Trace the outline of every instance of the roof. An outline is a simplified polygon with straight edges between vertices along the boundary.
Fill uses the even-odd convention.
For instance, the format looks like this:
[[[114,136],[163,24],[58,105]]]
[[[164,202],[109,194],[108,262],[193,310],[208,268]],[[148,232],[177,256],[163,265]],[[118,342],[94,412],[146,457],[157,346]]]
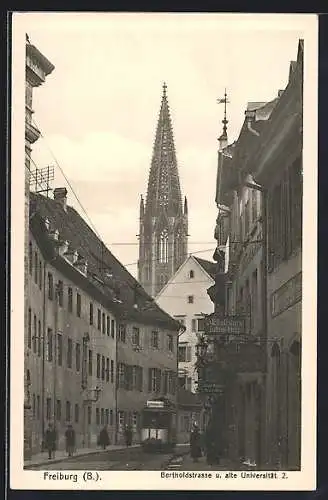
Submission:
[[[216,273],[216,268],[217,264],[214,262],[208,261],[204,259],[194,256],[195,259],[199,264],[206,272],[208,274],[214,279],[215,279]]]
[[[200,400],[198,395],[187,390],[179,387],[177,397],[178,405],[181,406],[201,406],[202,404]]]
[[[180,329],[180,324],[159,307],[129,272],[109,250],[74,208],[67,206],[66,212],[61,203],[53,199],[30,192],[31,216],[30,229],[40,245],[41,250],[49,252],[50,246],[55,253],[55,248],[61,242],[68,241],[72,250],[76,250],[81,257],[87,261],[87,275],[85,279],[64,257],[57,257],[54,263],[60,266],[63,272],[68,272],[72,278],[76,276],[81,276],[80,280],[88,281],[90,285],[98,291],[106,302],[111,304],[118,314],[123,316],[127,314],[129,319],[150,324],[159,323],[172,330]],[[60,242],[56,242],[49,236],[45,226],[45,219],[49,219],[51,231],[58,230]],[[33,222],[34,214],[40,218],[38,223]]]

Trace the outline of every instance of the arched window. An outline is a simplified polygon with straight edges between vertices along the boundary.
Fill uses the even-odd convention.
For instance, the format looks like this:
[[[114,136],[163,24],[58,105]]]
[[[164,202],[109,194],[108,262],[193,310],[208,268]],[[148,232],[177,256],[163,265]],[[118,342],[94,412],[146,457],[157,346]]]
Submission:
[[[189,272],[189,277],[190,279],[194,278],[194,272],[195,271],[191,270]]]
[[[159,236],[158,241],[158,259],[160,263],[164,263],[168,262],[168,235],[166,230],[163,230]]]

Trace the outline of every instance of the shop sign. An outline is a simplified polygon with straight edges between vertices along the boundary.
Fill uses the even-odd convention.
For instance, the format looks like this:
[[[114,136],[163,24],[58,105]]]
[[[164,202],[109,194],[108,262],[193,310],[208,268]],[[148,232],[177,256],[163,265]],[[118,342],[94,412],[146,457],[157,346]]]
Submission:
[[[239,316],[221,316],[213,314],[205,317],[205,333],[213,335],[240,335],[245,334],[246,330],[246,318]]]
[[[277,316],[302,299],[302,273],[300,272],[288,281],[278,289],[271,295],[271,313],[272,317]]]
[[[223,392],[223,386],[218,384],[214,383],[203,382],[199,381],[198,388],[198,392],[203,393],[215,394],[219,394]]]
[[[146,403],[147,408],[164,408],[164,402],[162,401],[154,401],[148,400]]]

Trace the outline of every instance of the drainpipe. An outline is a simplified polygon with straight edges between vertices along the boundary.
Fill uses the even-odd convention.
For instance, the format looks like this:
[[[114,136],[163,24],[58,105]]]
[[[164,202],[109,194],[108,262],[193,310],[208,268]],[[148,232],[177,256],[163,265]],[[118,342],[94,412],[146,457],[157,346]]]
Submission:
[[[56,401],[57,381],[57,372],[58,350],[58,344],[57,340],[58,332],[58,301],[57,303],[58,290],[57,285],[55,285],[54,302],[54,366],[53,389],[53,413],[54,425],[54,429],[56,429]],[[58,440],[58,435],[57,438]]]
[[[114,382],[115,386],[115,444],[118,444],[118,377],[119,373],[118,368],[118,330],[117,319],[115,322],[116,327],[115,330],[115,368],[114,370],[115,378]]]
[[[45,362],[46,350],[45,346],[46,340],[46,261],[44,261],[43,272],[43,335],[42,358],[42,365],[41,388],[41,413],[42,435],[42,443],[41,448],[43,452],[44,446],[45,424],[45,411],[44,413],[45,407]]]

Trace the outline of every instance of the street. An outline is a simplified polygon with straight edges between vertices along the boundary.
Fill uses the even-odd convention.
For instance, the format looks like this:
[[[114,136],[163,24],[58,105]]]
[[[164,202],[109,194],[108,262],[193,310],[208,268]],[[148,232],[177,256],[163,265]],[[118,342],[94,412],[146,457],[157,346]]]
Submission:
[[[98,453],[73,457],[57,462],[49,464],[45,463],[29,467],[30,470],[120,470],[161,470],[167,467],[168,462],[172,459],[174,453],[147,453],[138,447],[137,448],[123,449],[119,450],[101,451]],[[189,446],[181,446],[175,453],[177,455],[188,453]]]

